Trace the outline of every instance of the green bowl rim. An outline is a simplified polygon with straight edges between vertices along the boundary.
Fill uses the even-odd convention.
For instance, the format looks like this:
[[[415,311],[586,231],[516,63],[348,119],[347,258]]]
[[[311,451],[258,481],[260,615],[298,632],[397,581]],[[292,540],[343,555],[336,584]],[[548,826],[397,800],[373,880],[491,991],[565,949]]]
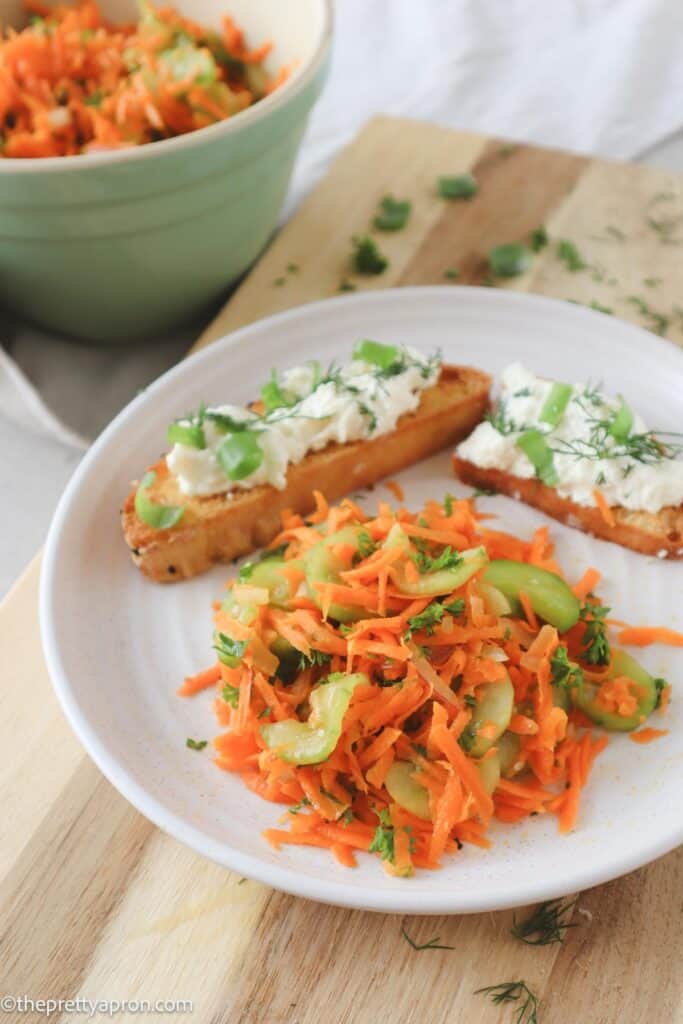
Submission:
[[[253,123],[268,117],[299,96],[317,76],[327,58],[332,40],[334,17],[334,0],[317,0],[323,16],[320,36],[315,49],[307,64],[295,71],[291,78],[273,93],[247,109],[218,123],[172,138],[144,145],[110,151],[35,159],[19,158],[0,158],[0,174],[9,173],[48,174],[53,171],[75,171],[121,163],[143,160],[198,146],[237,132]]]

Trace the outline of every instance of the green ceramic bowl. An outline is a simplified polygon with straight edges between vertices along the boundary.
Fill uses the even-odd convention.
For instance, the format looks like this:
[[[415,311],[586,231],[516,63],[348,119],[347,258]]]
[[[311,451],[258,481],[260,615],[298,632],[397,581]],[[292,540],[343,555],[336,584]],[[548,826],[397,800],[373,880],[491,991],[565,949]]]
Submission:
[[[274,48],[265,64],[270,69],[297,64],[288,81],[270,96],[231,119],[187,135],[131,149],[69,157],[28,160],[0,159],[0,302],[17,314],[54,330],[93,341],[122,342],[157,335],[194,318],[257,258],[275,227],[286,193],[293,164],[311,109],[322,88],[328,67],[332,24],[331,0],[182,0],[173,6],[197,21],[218,27],[226,10],[245,28],[249,41],[273,40]],[[101,5],[108,17],[118,20],[135,16],[130,2],[111,0]]]

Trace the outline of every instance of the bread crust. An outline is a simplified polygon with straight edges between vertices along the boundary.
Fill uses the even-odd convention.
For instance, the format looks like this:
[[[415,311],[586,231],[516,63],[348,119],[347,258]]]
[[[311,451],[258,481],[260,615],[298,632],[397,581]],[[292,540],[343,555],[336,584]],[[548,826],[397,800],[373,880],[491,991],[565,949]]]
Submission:
[[[464,482],[472,486],[490,489],[525,502],[557,520],[600,538],[641,553],[662,558],[679,559],[683,558],[683,506],[665,507],[655,514],[643,511],[634,511],[619,506],[613,507],[614,525],[609,525],[598,508],[582,506],[560,496],[555,489],[534,478],[521,478],[500,470],[479,467],[455,454],[453,460],[455,474]]]
[[[320,490],[330,502],[369,486],[446,447],[454,445],[475,427],[487,407],[491,379],[486,373],[467,367],[443,366],[439,381],[422,393],[419,409],[400,418],[394,431],[371,440],[329,445],[322,451],[308,454],[301,462],[290,466],[284,491],[265,485],[242,491],[204,497],[184,496],[163,458],[149,468],[157,474],[149,496],[160,503],[186,506],[182,520],[174,529],[154,530],[138,518],[134,506],[136,485],[127,496],[121,512],[123,533],[134,563],[147,577],[158,582],[171,582],[195,576],[217,562],[231,561],[269,543],[281,528],[281,512],[286,508],[306,515],[314,506],[313,490]]]

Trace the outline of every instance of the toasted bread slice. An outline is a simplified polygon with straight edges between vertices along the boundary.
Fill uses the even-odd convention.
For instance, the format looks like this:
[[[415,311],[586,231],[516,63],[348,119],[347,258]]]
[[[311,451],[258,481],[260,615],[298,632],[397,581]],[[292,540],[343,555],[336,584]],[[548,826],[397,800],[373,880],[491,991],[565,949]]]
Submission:
[[[466,367],[444,366],[438,382],[423,392],[418,410],[401,417],[394,431],[371,440],[329,445],[322,451],[310,453],[299,463],[289,466],[286,489],[278,490],[269,485],[204,497],[188,497],[182,493],[164,458],[152,467],[157,477],[149,493],[153,501],[186,507],[180,524],[170,529],[154,530],[139,519],[134,508],[135,488],[129,493],[122,510],[123,533],[135,564],[150,578],[161,583],[195,576],[219,561],[231,561],[268,543],[281,529],[281,513],[285,508],[304,514],[314,508],[313,490],[319,490],[331,501],[371,484],[463,439],[480,420],[488,404],[490,377],[482,372]]]
[[[473,486],[491,489],[527,503],[559,521],[605,540],[611,541],[638,552],[663,558],[680,559],[683,555],[683,506],[662,508],[657,514],[618,507],[612,507],[614,526],[608,523],[598,508],[582,506],[560,496],[556,490],[535,479],[521,478],[500,470],[479,467],[455,454],[453,458],[455,473],[464,482]]]

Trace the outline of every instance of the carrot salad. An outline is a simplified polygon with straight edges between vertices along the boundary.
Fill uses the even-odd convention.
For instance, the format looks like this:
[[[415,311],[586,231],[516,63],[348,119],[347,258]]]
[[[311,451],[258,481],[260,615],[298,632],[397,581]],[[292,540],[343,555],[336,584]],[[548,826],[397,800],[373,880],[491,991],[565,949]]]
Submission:
[[[491,821],[513,823],[533,815],[555,814],[563,833],[576,827],[581,795],[596,757],[609,742],[605,730],[634,732],[669,694],[668,683],[654,678],[624,651],[613,648],[607,636],[606,609],[594,594],[601,575],[591,567],[572,590],[555,558],[547,528],[538,529],[529,542],[491,527],[472,500],[429,501],[418,514],[380,502],[377,515],[369,515],[348,498],[332,508],[318,492],[316,512],[307,518],[285,513],[282,531],[259,560],[245,564],[214,611],[216,664],[183,682],[181,696],[215,687],[214,710],[222,731],[213,741],[217,766],[240,775],[252,792],[288,808],[264,837],[276,848],[290,844],[327,848],[341,864],[354,867],[358,850],[377,855],[390,875],[410,876],[416,868],[434,868],[466,843],[487,847]],[[642,743],[663,734],[664,730],[644,730],[633,737]]]
[[[242,31],[228,15],[223,16],[221,33],[182,16],[170,6],[156,7],[146,0],[139,1],[140,17],[136,24],[111,24],[105,20],[94,0],[80,0],[74,6],[65,4],[49,5],[41,0],[28,0],[26,6],[33,16],[24,31],[6,30],[0,40],[0,151],[4,157],[35,158],[70,155],[135,146],[188,133],[231,117],[273,91],[287,77],[286,69],[270,78],[262,65],[271,48],[270,42],[249,50]]]

